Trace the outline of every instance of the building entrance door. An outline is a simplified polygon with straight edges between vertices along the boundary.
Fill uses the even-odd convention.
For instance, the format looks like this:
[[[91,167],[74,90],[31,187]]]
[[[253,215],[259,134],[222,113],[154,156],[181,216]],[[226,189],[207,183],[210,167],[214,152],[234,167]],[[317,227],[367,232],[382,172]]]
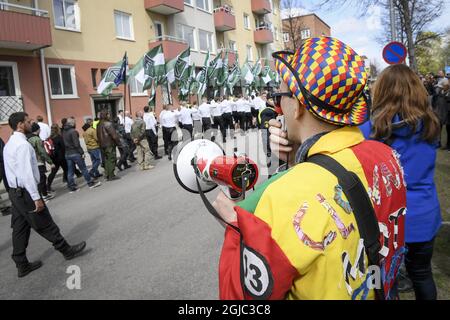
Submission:
[[[97,117],[99,112],[104,111],[108,111],[110,115],[110,119],[112,120],[116,118],[117,116],[117,100],[95,100],[94,103],[95,112],[95,116]]]

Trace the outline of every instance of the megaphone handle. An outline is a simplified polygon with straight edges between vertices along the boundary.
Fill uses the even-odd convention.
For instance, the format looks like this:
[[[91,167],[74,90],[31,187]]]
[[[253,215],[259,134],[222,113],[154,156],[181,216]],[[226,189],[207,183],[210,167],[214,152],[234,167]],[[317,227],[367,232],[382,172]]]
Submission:
[[[196,179],[198,191],[203,202],[207,209],[214,217],[232,228],[236,231],[242,236],[241,232],[239,228],[227,222],[223,219],[212,205],[202,190],[198,177]]]

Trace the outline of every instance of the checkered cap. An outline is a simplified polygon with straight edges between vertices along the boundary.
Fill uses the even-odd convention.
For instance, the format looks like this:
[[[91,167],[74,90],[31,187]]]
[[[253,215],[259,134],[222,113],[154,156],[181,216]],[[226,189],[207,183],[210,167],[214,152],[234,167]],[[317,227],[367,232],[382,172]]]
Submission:
[[[351,48],[337,39],[329,37],[307,39],[299,50],[295,52],[277,52],[273,54],[276,64],[276,68],[281,78],[288,86],[290,90],[307,109],[322,120],[335,124],[353,126],[357,126],[367,122],[369,115],[369,111],[367,99],[363,93],[367,82],[367,75],[364,60]],[[307,103],[300,87],[299,80],[308,94],[312,95],[314,99],[309,98]]]

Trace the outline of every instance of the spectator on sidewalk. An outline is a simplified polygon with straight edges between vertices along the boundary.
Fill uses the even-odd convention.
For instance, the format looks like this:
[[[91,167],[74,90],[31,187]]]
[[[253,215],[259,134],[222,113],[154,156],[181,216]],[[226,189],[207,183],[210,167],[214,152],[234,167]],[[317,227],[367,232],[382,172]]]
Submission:
[[[79,190],[75,182],[74,177],[74,168],[75,164],[80,168],[85,180],[91,189],[101,186],[101,182],[96,182],[89,174],[84,159],[84,151],[80,144],[79,135],[75,128],[76,126],[76,122],[74,118],[69,118],[64,128],[63,135],[64,142],[66,154],[65,155],[68,167],[68,184],[70,192],[75,192]]]
[[[132,126],[131,131],[131,137],[133,142],[136,146],[137,154],[137,160],[140,170],[149,170],[155,168],[150,164],[151,158],[151,154],[147,139],[146,138],[146,125],[143,119],[143,112],[139,111],[136,114],[136,118]]]
[[[116,167],[121,171],[131,168],[131,166],[129,165],[127,160],[129,156],[129,149],[125,136],[124,125],[120,124],[120,120],[118,116],[116,118],[113,125],[115,130],[116,130],[118,137],[120,141],[120,146],[118,146],[120,157],[116,164]]]
[[[101,151],[98,142],[97,133],[93,126],[93,122],[92,119],[88,119],[82,128],[84,131],[83,136],[86,146],[88,152],[90,156],[92,164],[92,168],[89,172],[92,178],[96,179],[103,176],[98,169],[102,162]]]
[[[42,196],[44,201],[46,202],[55,197],[54,195],[48,192],[46,172],[47,172],[46,163],[50,165],[52,169],[55,167],[50,157],[47,153],[44,147],[43,142],[39,136],[40,132],[40,127],[37,123],[33,123],[31,127],[31,133],[27,135],[28,142],[30,143],[35,151],[40,175],[40,181],[38,185],[38,189]]]
[[[44,120],[43,118],[40,114],[36,119],[38,124],[40,128],[40,132],[39,137],[40,137],[42,141],[46,141],[50,136],[51,132],[50,126],[42,121]]]
[[[128,160],[132,162],[136,162],[136,158],[134,156],[134,152],[136,149],[136,147],[131,136],[131,128],[134,122],[131,116],[129,111],[125,111],[124,125],[125,133],[125,137],[130,151]]]
[[[63,171],[63,183],[67,182],[68,169],[66,160],[65,159],[65,148],[63,138],[59,127],[56,123],[51,126],[51,130],[50,139],[52,140],[54,149],[53,148],[53,153],[50,157],[54,165],[48,177],[48,181],[47,186],[49,191],[53,192],[52,186],[55,176],[61,167]]]
[[[99,144],[102,151],[104,155],[105,161],[105,172],[107,181],[111,181],[121,179],[115,175],[116,157],[116,147],[121,147],[121,143],[118,135],[112,124],[109,119],[110,115],[107,111],[102,111],[100,114],[100,122],[97,127],[97,135]]]

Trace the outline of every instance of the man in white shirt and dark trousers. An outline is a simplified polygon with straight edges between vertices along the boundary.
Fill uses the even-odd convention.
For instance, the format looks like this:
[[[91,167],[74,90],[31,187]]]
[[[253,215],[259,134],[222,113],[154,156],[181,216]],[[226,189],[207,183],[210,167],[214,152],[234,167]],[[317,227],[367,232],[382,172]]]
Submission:
[[[201,120],[202,120],[198,110],[198,107],[195,102],[191,107],[192,113],[191,115],[193,120],[194,134],[195,135],[202,132],[202,124]]]
[[[198,111],[200,116],[202,120],[202,129],[203,133],[211,129],[211,105],[207,103],[207,98],[203,98],[202,100],[202,104],[199,106]]]
[[[134,162],[137,160],[134,156],[134,152],[136,149],[136,147],[131,136],[131,128],[133,124],[134,123],[132,119],[129,111],[125,111],[124,126],[125,134],[125,138],[129,147],[130,151],[129,156],[129,161]]]
[[[216,133],[219,129],[220,130],[222,134],[223,143],[226,143],[226,132],[222,116],[221,100],[220,99],[220,103],[216,103],[213,99],[211,102],[211,114],[213,118],[213,123],[214,121],[213,128],[214,128]]]
[[[40,261],[30,263],[25,255],[29,240],[31,228],[44,238],[52,243],[55,249],[61,252],[66,260],[70,260],[81,254],[86,246],[86,242],[82,242],[74,246],[70,246],[61,234],[59,229],[53,220],[38,191],[37,185],[40,177],[35,152],[31,145],[27,142],[26,134],[30,133],[31,127],[31,123],[27,114],[23,112],[19,112],[11,115],[9,119],[9,125],[15,131],[4,148],[5,171],[7,180],[10,187],[9,193],[9,197],[12,204],[12,219],[11,223],[13,231],[12,233],[13,251],[12,258],[18,269],[18,277],[23,277],[42,266],[42,262]]]
[[[222,114],[222,118],[225,132],[229,129],[231,138],[234,138],[234,128],[232,112],[232,105],[226,98],[222,98],[221,104],[220,105]]]
[[[173,134],[176,133],[176,126],[178,122],[179,115],[179,111],[174,111],[172,106],[167,105],[163,106],[163,110],[160,114],[160,123],[162,127],[163,131],[163,135],[165,154],[168,155],[168,159],[172,161],[172,150],[176,144],[173,140]]]
[[[179,120],[182,126],[183,132],[183,141],[188,140],[185,136],[185,132],[189,133],[189,138],[192,142],[193,138],[193,124],[192,113],[193,113],[192,109],[188,108],[186,102],[182,102],[181,105]]]
[[[162,157],[158,155],[158,139],[156,127],[157,126],[157,122],[154,115],[150,112],[150,108],[147,106],[145,107],[144,108],[144,114],[143,119],[146,125],[146,135],[147,139],[150,149],[154,156],[155,160],[159,159],[163,158]]]

